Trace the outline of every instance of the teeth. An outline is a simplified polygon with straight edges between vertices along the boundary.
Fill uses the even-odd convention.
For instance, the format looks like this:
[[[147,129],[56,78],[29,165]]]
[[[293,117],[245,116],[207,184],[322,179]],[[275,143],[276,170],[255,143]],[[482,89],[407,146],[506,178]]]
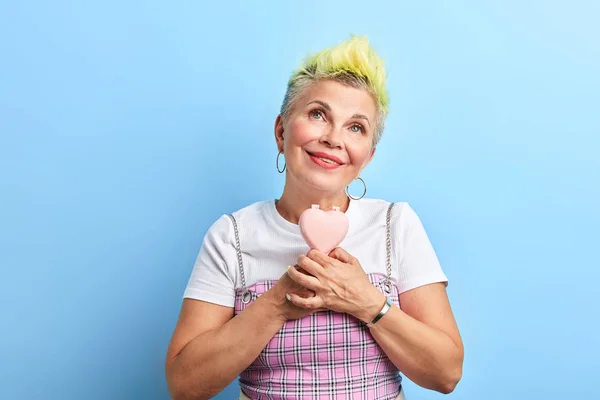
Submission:
[[[339,163],[335,162],[335,161],[320,157],[316,157],[323,161],[330,164],[334,164],[339,165]]]

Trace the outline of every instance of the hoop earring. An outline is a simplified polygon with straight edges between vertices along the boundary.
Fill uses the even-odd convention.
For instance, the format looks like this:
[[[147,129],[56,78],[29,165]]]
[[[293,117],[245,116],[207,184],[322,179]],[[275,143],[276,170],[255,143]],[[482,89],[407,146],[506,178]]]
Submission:
[[[359,177],[355,179],[358,180],[359,180],[363,183],[364,189],[362,195],[359,197],[353,197],[353,196],[349,194],[349,190],[348,189],[349,185],[345,188],[345,192],[348,197],[353,200],[358,200],[362,199],[365,195],[367,191],[366,183],[365,182],[362,178]]]
[[[279,158],[281,154],[284,154],[280,151],[277,155],[276,160],[276,164],[277,170],[280,174],[286,171],[286,167],[285,158],[284,161],[284,165],[283,169],[280,169],[279,164]]]

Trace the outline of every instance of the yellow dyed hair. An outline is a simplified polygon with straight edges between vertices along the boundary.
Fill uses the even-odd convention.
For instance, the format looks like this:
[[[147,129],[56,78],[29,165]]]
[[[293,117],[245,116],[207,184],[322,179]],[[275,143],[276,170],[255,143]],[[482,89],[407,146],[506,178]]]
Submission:
[[[385,120],[389,110],[389,100],[386,85],[386,75],[384,61],[370,45],[367,37],[351,35],[351,37],[339,44],[320,51],[305,58],[298,69],[294,71],[288,82],[287,89],[281,109],[281,114],[284,119],[288,117],[297,100],[308,86],[317,81],[324,80],[334,80],[353,87],[366,90],[373,98],[376,104],[377,112],[377,118],[374,139],[374,145],[378,143],[384,130]]]

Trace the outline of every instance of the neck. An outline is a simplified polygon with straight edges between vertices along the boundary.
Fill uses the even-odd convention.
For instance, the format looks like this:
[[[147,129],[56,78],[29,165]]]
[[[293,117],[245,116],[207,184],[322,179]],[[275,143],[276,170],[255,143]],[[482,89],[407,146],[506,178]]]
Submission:
[[[322,192],[311,190],[299,190],[286,183],[282,196],[276,203],[276,207],[281,216],[290,222],[296,224],[298,223],[300,215],[314,204],[319,205],[319,208],[325,211],[329,211],[334,207],[339,207],[340,211],[346,212],[349,206],[350,200],[344,192],[340,193]]]

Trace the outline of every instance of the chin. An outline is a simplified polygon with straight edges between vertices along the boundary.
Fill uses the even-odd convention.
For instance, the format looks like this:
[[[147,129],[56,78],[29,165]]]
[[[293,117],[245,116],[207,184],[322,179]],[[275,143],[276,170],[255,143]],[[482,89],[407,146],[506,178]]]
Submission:
[[[321,192],[332,192],[343,191],[344,188],[340,186],[339,180],[332,177],[320,176],[313,176],[307,177],[303,180],[304,184],[309,187],[313,190]]]

